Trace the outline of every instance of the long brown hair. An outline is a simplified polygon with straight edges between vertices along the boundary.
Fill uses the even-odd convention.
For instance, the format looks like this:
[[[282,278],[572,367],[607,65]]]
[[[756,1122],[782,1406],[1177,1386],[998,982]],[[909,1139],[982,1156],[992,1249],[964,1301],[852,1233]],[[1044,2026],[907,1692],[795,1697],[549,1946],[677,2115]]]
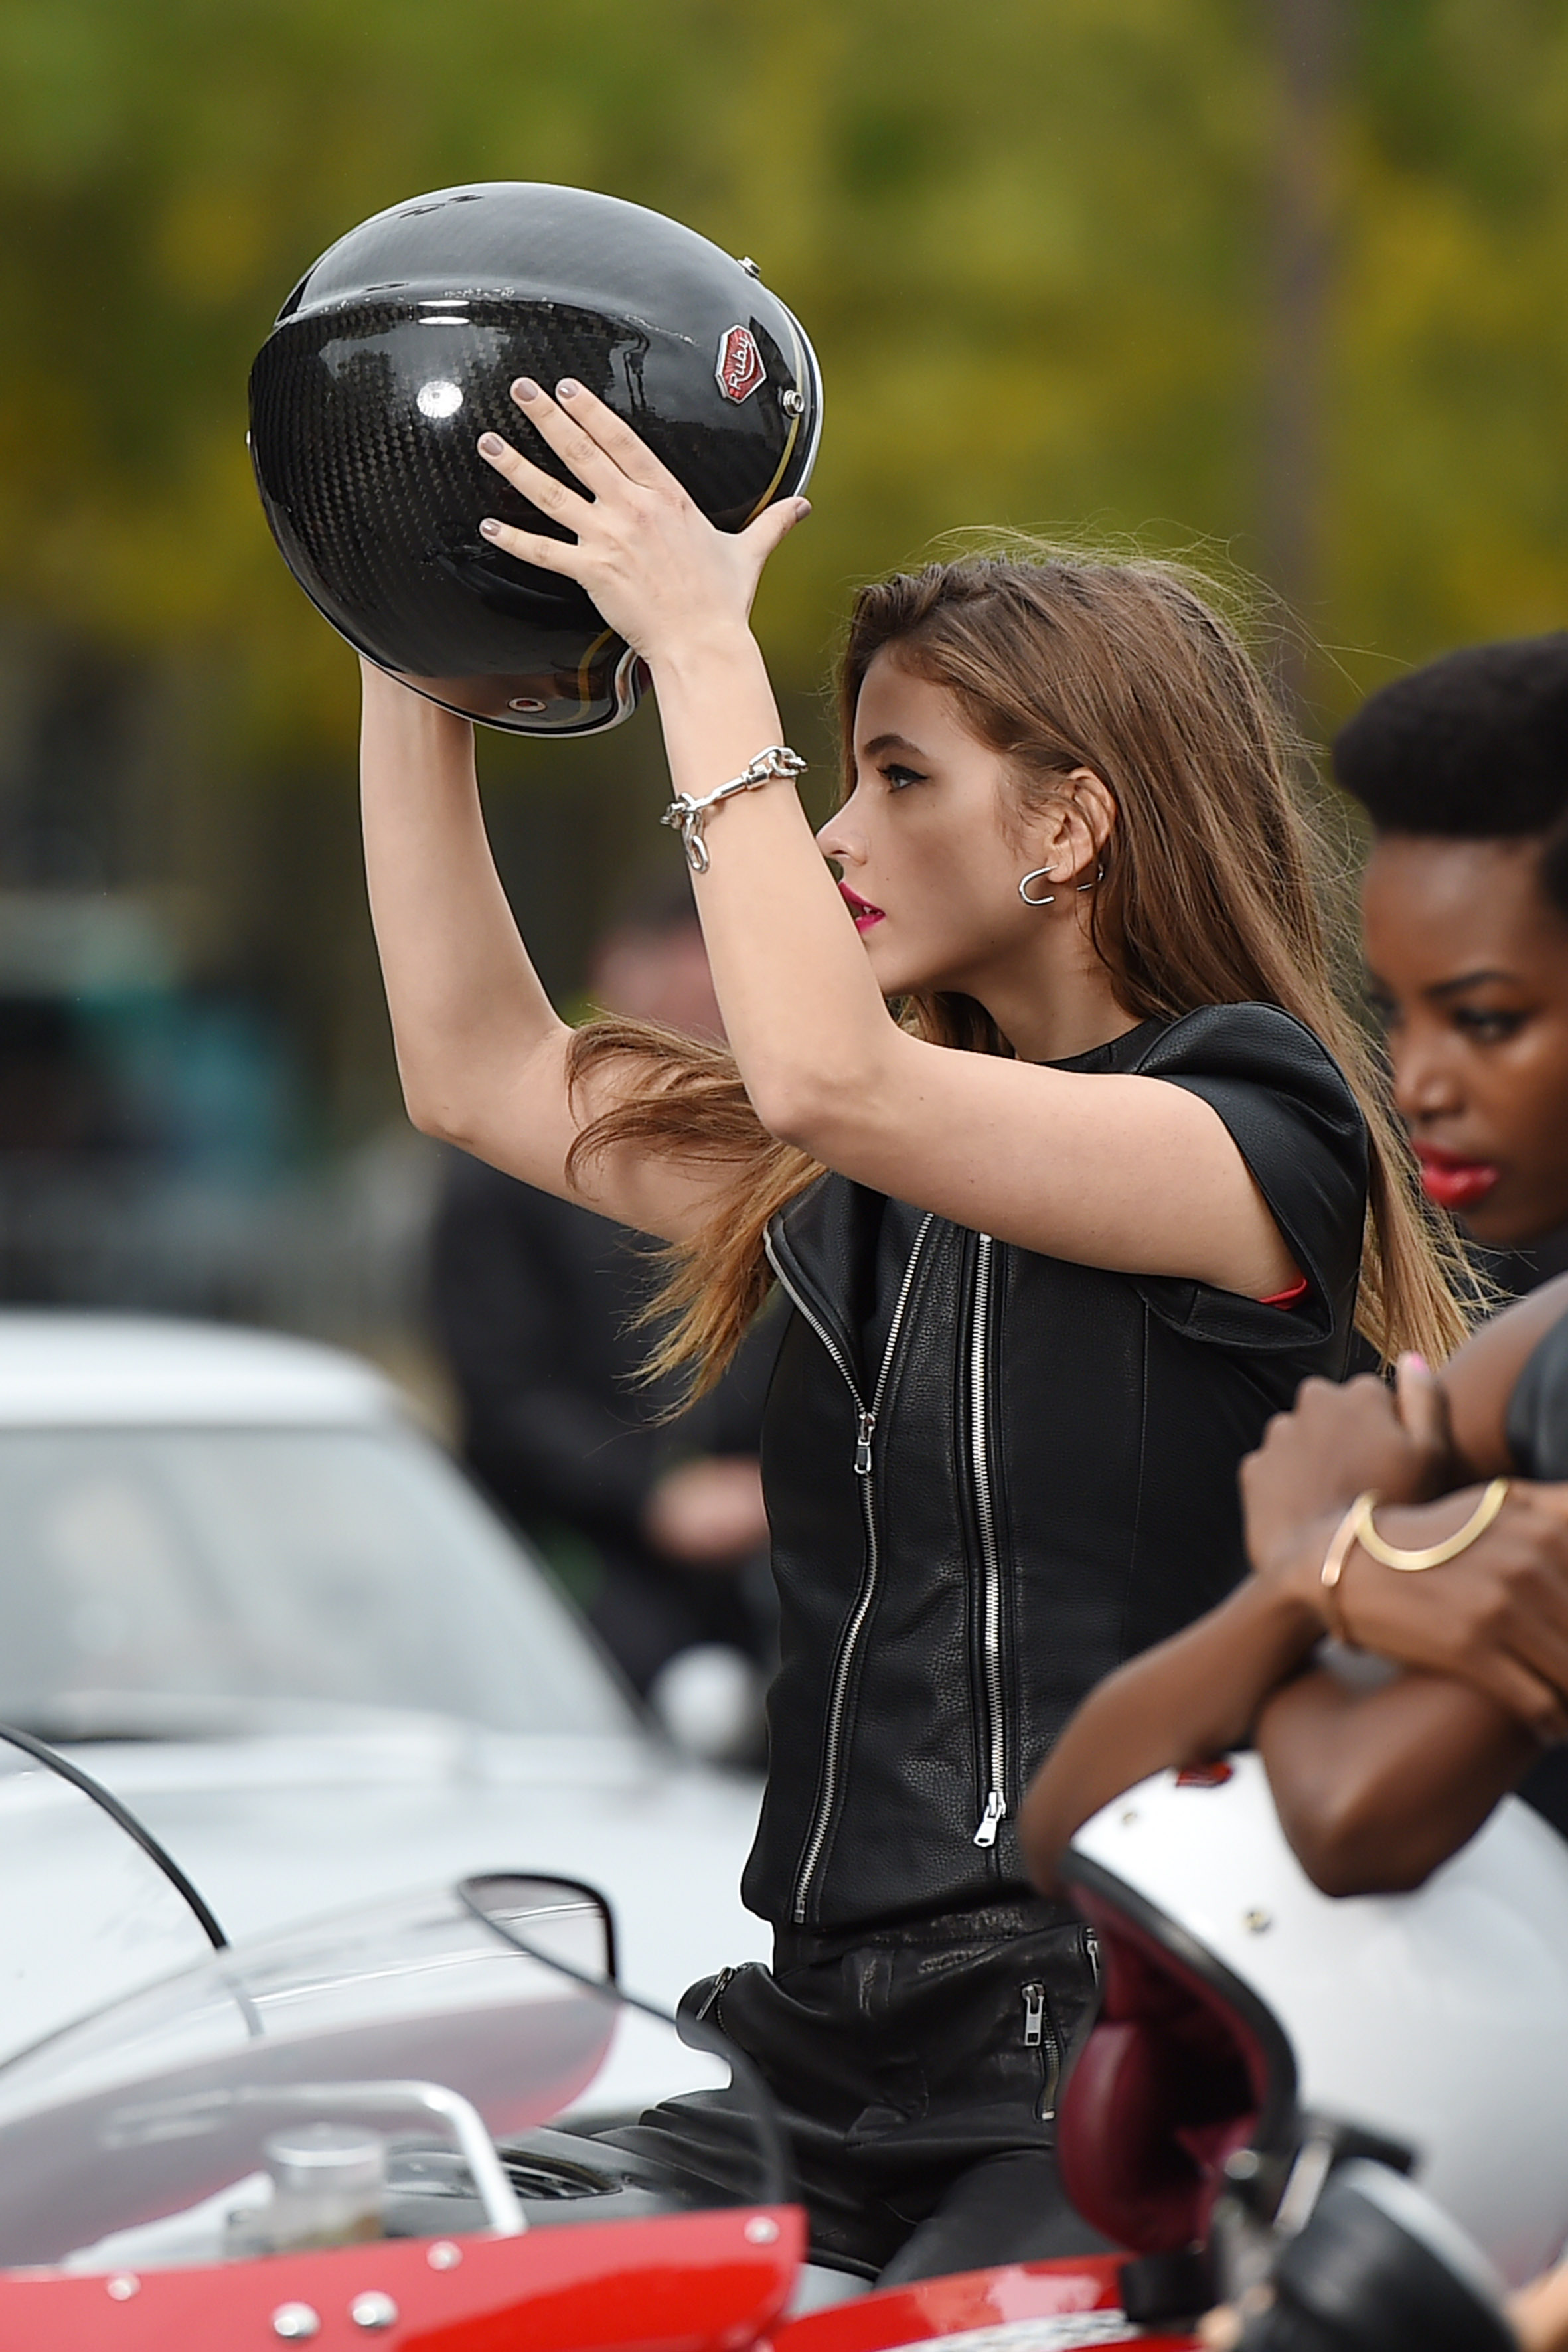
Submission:
[[[1370,1189],[1357,1325],[1386,1360],[1409,1347],[1439,1362],[1464,1334],[1462,1262],[1423,1205],[1413,1155],[1391,1114],[1361,1029],[1335,995],[1315,880],[1321,844],[1289,781],[1295,745],[1239,635],[1182,568],[1165,563],[1012,554],[968,556],[866,586],[855,604],[837,681],[845,777],[852,778],[856,705],[870,660],[886,647],[901,668],[953,694],[973,735],[1005,758],[1020,814],[1041,813],[1075,769],[1091,769],[1113,794],[1119,814],[1091,907],[1092,939],[1131,1018],[1173,1017],[1208,1004],[1262,1001],[1283,1008],[1314,1032],[1339,1062],[1367,1123]],[[576,1032],[568,1066],[574,1085],[614,1065],[617,1101],[578,1136],[573,1165],[620,1148],[678,1153],[729,1171],[702,1234],[668,1255],[652,1370],[686,1371],[698,1391],[718,1376],[769,1290],[763,1238],[770,1218],[820,1171],[814,1161],[761,1128],[728,1053],[635,1023],[601,1018]],[[984,1008],[965,996],[915,995],[895,1010],[920,1036],[952,1048],[1010,1053]]]

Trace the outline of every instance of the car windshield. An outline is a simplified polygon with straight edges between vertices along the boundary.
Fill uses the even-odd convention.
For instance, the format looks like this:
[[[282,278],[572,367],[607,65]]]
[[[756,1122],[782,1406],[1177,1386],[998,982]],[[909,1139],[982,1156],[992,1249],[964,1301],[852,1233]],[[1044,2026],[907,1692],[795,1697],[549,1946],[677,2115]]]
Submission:
[[[247,1729],[350,1727],[386,1710],[441,1716],[517,1734],[626,1734],[632,1717],[616,1686],[536,1567],[438,1452],[410,1433],[392,1430],[150,1428],[0,1433],[0,1717],[56,1738],[196,1737]]]

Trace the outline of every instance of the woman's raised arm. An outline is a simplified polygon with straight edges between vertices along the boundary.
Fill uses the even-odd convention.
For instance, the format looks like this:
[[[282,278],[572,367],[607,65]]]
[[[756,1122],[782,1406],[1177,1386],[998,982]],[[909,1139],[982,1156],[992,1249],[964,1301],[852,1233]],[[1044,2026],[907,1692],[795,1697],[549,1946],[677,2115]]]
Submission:
[[[571,1030],[555,1013],[528,956],[497,874],[482,820],[470,723],[403,687],[367,662],[363,664],[362,798],[369,896],[405,1102],[414,1124],[542,1189],[668,1239],[680,1239],[700,1225],[711,1197],[713,1176],[700,1165],[623,1151],[597,1156],[579,1181],[567,1176],[567,1157],[579,1129],[607,1106],[609,1080],[600,1075],[574,1096],[566,1069]]]
[[[698,876],[697,898],[728,1035],[757,1116],[771,1133],[860,1182],[1018,1244],[1108,1268],[1184,1276],[1261,1297],[1290,1285],[1298,1271],[1258,1186],[1217,1112],[1193,1092],[1152,1078],[1065,1072],[1036,1066],[1102,1042],[1114,1029],[1065,1044],[1013,1036],[1022,1059],[952,1052],[911,1037],[889,1016],[879,984],[794,793],[776,786],[732,798],[710,821],[710,866]],[[544,537],[487,520],[480,529],[509,554],[581,582],[605,616],[650,663],[676,792],[699,801],[742,772],[779,737],[776,708],[747,616],[763,564],[806,505],[786,500],[733,535],[716,530],[629,427],[581,384],[562,383],[557,400],[526,380],[513,389],[526,415],[583,485],[573,489],[489,434],[479,445],[495,468],[574,539]],[[1092,870],[1110,796],[1086,771],[1083,790],[1063,801],[1058,858]],[[1012,853],[996,894],[1008,910],[1023,865],[1047,858],[1039,847]]]

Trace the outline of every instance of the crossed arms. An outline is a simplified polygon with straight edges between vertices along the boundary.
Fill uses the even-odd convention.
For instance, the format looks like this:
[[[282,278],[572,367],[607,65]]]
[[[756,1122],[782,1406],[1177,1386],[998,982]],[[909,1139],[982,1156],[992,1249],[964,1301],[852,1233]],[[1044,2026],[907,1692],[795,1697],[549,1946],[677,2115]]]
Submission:
[[[1568,1276],[1545,1286],[1475,1334],[1439,1376],[1406,1358],[1392,1391],[1378,1380],[1306,1383],[1291,1413],[1277,1417],[1241,1475],[1251,1576],[1215,1611],[1106,1678],[1068,1725],[1031,1789],[1020,1817],[1024,1852],[1037,1884],[1049,1888],[1058,1858],[1080,1822],[1126,1788],[1165,1766],[1194,1763],[1250,1740],[1263,1756],[1285,1833],[1316,1885],[1331,1895],[1415,1887],[1469,1838],[1549,1744],[1568,1735],[1568,1486],[1516,1481],[1492,1527],[1456,1560],[1419,1577],[1401,1574],[1353,1551],[1338,1591],[1346,1638],[1401,1669],[1373,1688],[1315,1661],[1331,1622],[1320,1570],[1344,1510],[1367,1488],[1386,1498],[1377,1526],[1391,1544],[1414,1549],[1434,1543],[1461,1526],[1478,1500],[1478,1483],[1511,1469],[1506,1429],[1509,1402],[1528,1358],[1568,1307]]]

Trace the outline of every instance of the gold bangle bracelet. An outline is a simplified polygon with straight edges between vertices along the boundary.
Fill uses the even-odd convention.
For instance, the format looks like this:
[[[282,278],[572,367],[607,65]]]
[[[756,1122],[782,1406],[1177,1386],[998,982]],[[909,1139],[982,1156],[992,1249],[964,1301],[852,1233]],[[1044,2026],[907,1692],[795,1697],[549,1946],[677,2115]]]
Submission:
[[[1359,1522],[1364,1511],[1368,1516],[1377,1501],[1376,1490],[1368,1490],[1356,1498],[1345,1511],[1328,1545],[1319,1577],[1324,1594],[1330,1631],[1336,1640],[1345,1644],[1349,1641],[1338,1589],[1349,1554],[1357,1540]]]
[[[1458,1557],[1476,1542],[1496,1518],[1507,1496],[1510,1482],[1507,1476],[1492,1478],[1466,1523],[1447,1538],[1425,1548],[1405,1549],[1390,1545],[1377,1533],[1373,1517],[1378,1497],[1370,1493],[1358,1499],[1352,1511],[1349,1538],[1344,1548],[1347,1553],[1352,1541],[1358,1541],[1371,1557],[1391,1569],[1405,1572],[1417,1572],[1438,1567]]]

